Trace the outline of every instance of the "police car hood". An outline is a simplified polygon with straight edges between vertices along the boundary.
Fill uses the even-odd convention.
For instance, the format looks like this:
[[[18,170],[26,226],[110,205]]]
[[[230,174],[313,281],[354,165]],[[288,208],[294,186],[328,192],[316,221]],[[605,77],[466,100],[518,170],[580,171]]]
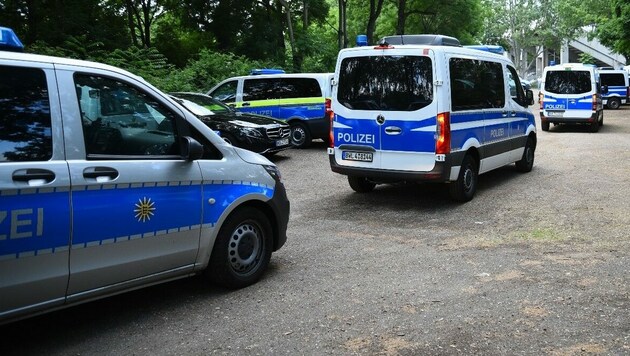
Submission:
[[[246,162],[251,164],[266,165],[276,165],[270,161],[265,157],[257,153],[244,149],[236,147],[233,147],[234,150],[242,160]]]
[[[240,126],[247,127],[256,127],[281,125],[283,126],[287,125],[285,122],[266,116],[236,112],[229,113],[216,113],[207,117],[213,120],[220,121],[229,122]]]

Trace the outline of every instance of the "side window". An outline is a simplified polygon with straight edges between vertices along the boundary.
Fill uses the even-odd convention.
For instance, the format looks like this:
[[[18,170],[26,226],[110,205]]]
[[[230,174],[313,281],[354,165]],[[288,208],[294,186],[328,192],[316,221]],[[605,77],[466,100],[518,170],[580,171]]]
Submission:
[[[235,81],[230,81],[225,83],[214,90],[210,95],[216,99],[226,103],[231,103],[235,102],[236,98],[237,89],[238,81],[234,80]]]
[[[505,106],[505,89],[501,63],[461,58],[452,58],[449,62],[451,90],[451,96],[452,110],[456,111],[482,109],[489,108],[501,108]]]
[[[179,154],[179,148],[175,123],[176,116],[147,94],[126,83],[109,78],[85,74],[74,74],[75,86],[82,115],[82,124],[84,133],[86,150],[88,158],[94,158],[99,155],[145,156],[150,159],[159,156],[170,156]]]
[[[254,101],[259,100],[278,99],[278,91],[279,79],[249,79],[244,81],[243,96],[243,101]]]
[[[525,95],[524,90],[521,83],[518,75],[513,67],[508,66],[508,80],[510,91],[510,95],[513,100],[518,103],[525,103]]]
[[[279,92],[279,96],[281,99],[294,98],[321,97],[322,95],[319,83],[315,78],[284,78],[280,80]]]
[[[52,138],[50,105],[45,74],[41,69],[5,66],[0,66],[0,162],[17,161],[46,161],[52,159]]]

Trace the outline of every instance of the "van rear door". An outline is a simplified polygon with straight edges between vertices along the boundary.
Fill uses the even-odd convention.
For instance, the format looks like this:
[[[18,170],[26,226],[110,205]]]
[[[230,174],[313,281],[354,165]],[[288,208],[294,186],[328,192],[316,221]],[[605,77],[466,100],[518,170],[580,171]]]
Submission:
[[[568,67],[563,70],[555,70],[547,72],[545,80],[545,90],[547,94],[544,99],[544,105],[543,109],[548,113],[545,115],[551,118],[558,117],[587,118],[591,116],[592,106],[592,94],[596,92],[594,91],[591,72],[587,70],[578,70]]]
[[[336,161],[341,165],[390,170],[417,171],[430,171],[435,166],[435,141],[437,102],[434,97],[434,51],[418,47],[414,48],[397,49],[393,47],[378,47],[372,50],[351,51],[341,54],[338,64],[339,82],[333,93],[333,110],[336,114],[333,126]]]

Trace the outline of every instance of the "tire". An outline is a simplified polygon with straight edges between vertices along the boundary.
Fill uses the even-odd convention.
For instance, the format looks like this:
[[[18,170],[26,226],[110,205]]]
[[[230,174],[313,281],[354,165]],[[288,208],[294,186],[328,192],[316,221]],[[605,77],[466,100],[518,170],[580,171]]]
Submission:
[[[549,131],[550,125],[551,124],[547,121],[543,122],[541,122],[541,127],[542,131]]]
[[[533,167],[535,155],[535,146],[533,137],[528,137],[523,154],[522,159],[516,162],[516,168],[521,172],[527,173],[531,171]]]
[[[267,268],[270,260],[273,247],[272,227],[266,215],[256,208],[246,207],[234,212],[227,218],[219,232],[213,248],[206,274],[212,283],[231,289],[243,288],[257,282]]]
[[[311,135],[307,127],[303,123],[299,122],[295,122],[291,124],[291,139],[293,144],[295,148],[305,148],[310,146],[312,140]]]
[[[617,97],[612,97],[607,100],[607,106],[609,109],[616,110],[620,108],[621,103],[620,99],[616,98]]]
[[[600,127],[604,125],[604,118],[603,111],[600,115],[599,124]]]
[[[363,177],[352,176],[348,176],[348,181],[350,186],[355,192],[362,193],[366,193],[371,191],[375,188],[376,184],[368,180],[367,178]]]
[[[598,120],[594,120],[590,125],[590,131],[594,133],[598,132],[600,127],[599,122]]]
[[[455,182],[450,183],[449,188],[449,192],[452,199],[456,201],[463,202],[469,201],[473,198],[476,191],[478,180],[478,169],[476,161],[468,153],[463,159],[458,178]]]

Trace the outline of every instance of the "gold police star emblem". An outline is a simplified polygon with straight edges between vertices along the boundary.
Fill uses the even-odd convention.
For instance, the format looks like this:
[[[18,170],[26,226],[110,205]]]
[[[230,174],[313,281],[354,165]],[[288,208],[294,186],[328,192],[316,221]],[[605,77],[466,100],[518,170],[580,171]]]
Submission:
[[[149,220],[154,214],[155,209],[155,204],[150,198],[144,197],[141,199],[139,199],[138,203],[135,204],[135,210],[134,208],[135,218],[140,222],[145,222]]]

